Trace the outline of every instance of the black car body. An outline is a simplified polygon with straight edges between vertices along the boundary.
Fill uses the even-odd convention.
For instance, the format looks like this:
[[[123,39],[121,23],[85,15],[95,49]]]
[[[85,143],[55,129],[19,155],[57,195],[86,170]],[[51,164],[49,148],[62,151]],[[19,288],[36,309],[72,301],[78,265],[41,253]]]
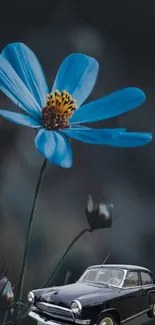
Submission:
[[[52,288],[33,290],[28,295],[28,299],[31,303],[31,309],[28,315],[36,320],[41,324],[52,325],[81,324],[85,325],[92,324],[112,325],[113,324],[122,324],[145,313],[151,318],[155,317],[155,281],[151,273],[148,269],[142,267],[129,265],[104,265],[90,266],[76,283],[63,286],[51,287]]]

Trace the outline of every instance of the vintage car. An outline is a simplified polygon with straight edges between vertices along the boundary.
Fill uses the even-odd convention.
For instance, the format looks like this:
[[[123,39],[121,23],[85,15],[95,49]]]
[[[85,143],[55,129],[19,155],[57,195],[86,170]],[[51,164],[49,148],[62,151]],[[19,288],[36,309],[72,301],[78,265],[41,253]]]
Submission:
[[[81,277],[76,283],[67,285],[35,290],[28,293],[28,299],[30,306],[29,316],[38,321],[38,324],[55,325],[66,325],[77,324],[86,325],[90,324],[105,325],[117,325],[122,324],[139,316],[146,313],[151,318],[155,317],[155,281],[151,273],[147,268],[129,265],[109,265],[97,265],[88,267]]]

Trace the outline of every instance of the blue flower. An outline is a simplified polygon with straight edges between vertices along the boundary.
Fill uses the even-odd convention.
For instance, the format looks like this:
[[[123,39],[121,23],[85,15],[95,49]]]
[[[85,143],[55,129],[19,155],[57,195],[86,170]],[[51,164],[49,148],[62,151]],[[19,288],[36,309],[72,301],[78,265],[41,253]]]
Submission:
[[[146,133],[142,133],[126,132],[126,128],[110,129],[92,129],[80,124],[85,123],[98,121],[119,115],[141,105],[145,100],[145,94],[139,88],[126,88],[115,92],[98,100],[82,105],[91,92],[95,84],[98,72],[99,64],[94,58],[78,53],[74,53],[66,57],[60,66],[50,93],[42,68],[35,54],[25,45],[21,43],[13,43],[7,45],[0,55],[0,90],[22,109],[23,113],[17,113],[4,110],[0,110],[0,115],[13,122],[36,129],[35,144],[40,153],[44,155],[49,161],[64,168],[68,168],[72,166],[72,153],[69,138],[76,139],[86,143],[107,145],[117,147],[136,147],[146,144],[151,141],[153,135]]]

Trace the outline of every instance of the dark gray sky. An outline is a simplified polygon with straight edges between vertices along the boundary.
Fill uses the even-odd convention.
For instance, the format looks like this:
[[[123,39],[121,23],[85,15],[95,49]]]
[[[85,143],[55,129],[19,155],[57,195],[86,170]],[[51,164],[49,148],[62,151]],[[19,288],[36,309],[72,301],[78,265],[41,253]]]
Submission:
[[[120,214],[120,218],[115,222],[112,229],[100,230],[83,236],[67,259],[61,272],[56,281],[62,281],[69,267],[78,277],[87,265],[101,262],[109,251],[113,252],[108,262],[140,264],[149,268],[155,273],[154,247],[155,243],[155,219],[154,215],[155,207],[155,144],[154,140],[147,146],[136,149],[118,149],[99,146],[92,146],[73,141],[74,164],[71,170],[63,170],[49,164],[47,169],[37,207],[28,262],[25,292],[34,287],[39,287],[46,279],[52,269],[57,262],[72,239],[87,224],[84,211],[88,193],[92,192],[96,198],[98,197],[114,204],[114,215]],[[135,86],[144,90],[147,97],[146,103],[141,107],[117,118],[101,122],[97,126],[108,127],[125,127],[133,131],[155,132],[155,48],[154,44],[155,36],[155,6],[154,1],[135,0],[127,1],[70,1],[21,1],[17,0],[12,2],[6,1],[2,4],[0,24],[1,30],[0,47],[1,51],[8,42],[21,41],[31,47],[41,61],[50,86],[53,81],[59,65],[66,55],[72,52],[81,52],[95,57],[100,62],[100,71],[96,86],[88,101],[95,99],[127,86]],[[0,227],[1,231],[0,246],[6,260],[14,260],[14,266],[9,276],[15,285],[18,279],[24,246],[24,242],[35,186],[42,161],[42,157],[35,148],[33,131],[25,127],[16,126],[0,118],[0,152],[1,156],[0,169]],[[16,109],[14,105],[6,98],[2,98],[0,108]],[[37,270],[41,273],[36,277]]]

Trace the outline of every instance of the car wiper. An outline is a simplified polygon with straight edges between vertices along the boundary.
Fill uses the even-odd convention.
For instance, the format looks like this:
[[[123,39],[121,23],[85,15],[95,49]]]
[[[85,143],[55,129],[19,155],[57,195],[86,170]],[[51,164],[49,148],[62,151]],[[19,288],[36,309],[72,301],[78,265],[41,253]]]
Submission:
[[[97,285],[106,286],[104,287],[109,288],[109,284],[99,283],[101,282],[95,282]]]

